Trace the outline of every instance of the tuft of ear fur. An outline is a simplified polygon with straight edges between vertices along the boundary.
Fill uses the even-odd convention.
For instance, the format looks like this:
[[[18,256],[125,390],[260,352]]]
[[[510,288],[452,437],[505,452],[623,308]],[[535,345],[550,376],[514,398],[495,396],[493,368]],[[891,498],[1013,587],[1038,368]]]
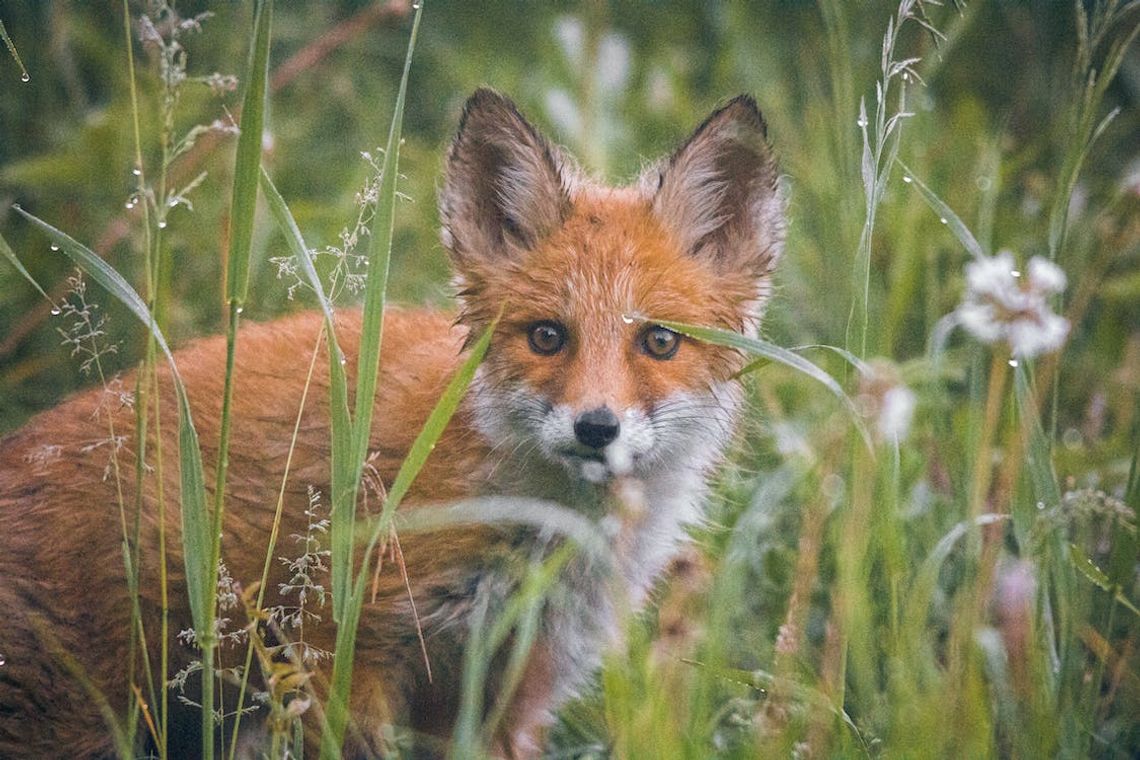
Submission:
[[[443,242],[460,270],[491,263],[502,257],[517,257],[560,226],[568,214],[571,206],[561,155],[525,119],[509,99],[489,89],[480,88],[466,102],[458,131],[448,152],[439,200]]]
[[[781,253],[784,235],[784,205],[777,186],[778,171],[766,138],[766,124],[752,97],[742,94],[711,114],[663,166],[655,167],[642,181],[644,186],[655,181],[656,189],[652,197],[653,211],[661,222],[673,232],[688,254],[708,260],[718,271],[762,278],[771,273]]]

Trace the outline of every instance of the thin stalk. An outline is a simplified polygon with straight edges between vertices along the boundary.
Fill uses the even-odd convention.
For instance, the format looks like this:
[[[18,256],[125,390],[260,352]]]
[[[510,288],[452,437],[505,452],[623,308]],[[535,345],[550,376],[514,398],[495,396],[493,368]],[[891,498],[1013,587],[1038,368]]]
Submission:
[[[165,538],[165,505],[162,484],[160,433],[156,433],[156,452],[158,457],[155,467],[158,486],[159,534],[159,562],[161,604],[160,641],[160,683],[156,693],[141,616],[138,617],[139,636],[143,641],[140,655],[147,666],[147,684],[153,712],[157,711],[158,724],[155,739],[160,760],[167,760],[168,715],[167,690],[165,684],[168,667],[168,629],[169,607],[167,593]],[[142,154],[142,145],[131,19],[128,0],[123,0],[123,24],[127,55],[127,62],[135,159],[132,174],[136,179],[134,198],[142,199],[141,204],[131,200],[128,205],[141,205],[142,215],[144,275],[150,312],[155,319],[155,286],[153,274],[155,254],[150,225],[150,206],[145,199],[145,179]],[[135,522],[134,526],[135,566],[134,575],[137,580],[141,548],[141,523],[146,465],[149,398],[147,393],[148,383],[152,378],[157,385],[155,337],[148,332],[144,362],[137,383],[135,485]],[[157,387],[154,396],[156,432],[159,427],[159,397]],[[137,582],[132,594],[132,611],[138,612]]]
[[[208,588],[216,593],[221,557],[221,537],[224,512],[225,489],[232,418],[232,400],[237,331],[241,308],[236,301],[231,301],[227,334],[227,351],[215,483],[215,495],[210,537],[211,545]],[[206,630],[198,632],[198,643],[202,653],[202,686],[203,742],[208,741],[209,746],[203,745],[203,757],[207,760],[213,756],[214,712],[214,657],[216,653],[217,638],[214,630],[216,617],[216,605],[211,604],[206,607]]]
[[[258,590],[255,609],[260,611],[263,607],[269,574],[279,534],[280,523],[283,513],[285,492],[305,407],[324,333],[322,329],[318,334],[299,404],[279,490],[275,513]],[[254,648],[254,636],[251,632],[242,671],[242,679],[236,703],[237,707],[229,752],[229,760],[235,760],[236,756],[240,726]]]
[[[972,476],[968,506],[970,522],[974,522],[985,510],[987,496],[989,492],[992,474],[992,442],[1000,420],[1004,389],[1009,367],[1008,360],[994,350],[991,363],[987,396],[982,428],[978,441]]]

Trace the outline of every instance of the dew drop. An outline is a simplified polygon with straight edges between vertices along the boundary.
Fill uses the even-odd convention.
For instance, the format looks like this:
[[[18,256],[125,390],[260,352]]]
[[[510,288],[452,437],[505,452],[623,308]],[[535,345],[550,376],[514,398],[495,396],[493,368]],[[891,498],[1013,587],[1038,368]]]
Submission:
[[[54,243],[50,244],[50,250],[54,251],[58,251],[60,250],[60,246]]]
[[[50,309],[50,312],[53,316],[57,316],[61,314],[61,309],[58,307],[54,306]]]
[[[907,175],[904,175],[902,179],[904,183],[905,183],[909,184],[913,182],[913,178]]]
[[[132,175],[137,176],[135,177],[141,176],[142,172],[141,168],[135,167],[132,171]]]
[[[1019,278],[1021,276],[1021,272],[1018,270],[1011,270],[1010,272],[1011,276],[1015,278]]]
[[[244,307],[240,306],[238,306],[235,311],[237,315],[241,315],[244,311]]]
[[[26,71],[22,73],[21,77],[21,81],[25,83],[29,82],[30,80],[30,74]]]
[[[1039,510],[1043,510],[1045,509],[1045,505],[1043,501],[1038,501],[1036,504],[1036,508]]]
[[[862,118],[858,118],[856,123],[858,127],[862,128],[867,126],[868,124],[867,120]]]
[[[5,655],[1,654],[0,655],[0,667],[6,665],[6,659]]]
[[[164,229],[167,227],[167,223],[165,220],[161,220],[157,223],[157,227],[160,229]]]
[[[1008,362],[1009,366],[1015,368],[1019,367],[1019,361],[1016,359],[1010,359]]]
[[[948,224],[948,219],[944,217],[940,217],[940,223],[944,225]]]

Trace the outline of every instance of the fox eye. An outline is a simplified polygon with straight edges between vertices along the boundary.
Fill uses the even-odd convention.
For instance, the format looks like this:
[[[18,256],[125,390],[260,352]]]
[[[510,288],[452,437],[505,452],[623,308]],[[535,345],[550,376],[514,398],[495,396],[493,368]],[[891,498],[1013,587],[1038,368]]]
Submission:
[[[543,321],[531,325],[528,330],[528,340],[531,350],[540,355],[552,355],[558,353],[566,343],[566,332],[564,327],[556,322],[548,321]]]
[[[660,326],[654,326],[644,332],[641,339],[642,350],[651,357],[658,360],[665,360],[670,359],[677,353],[681,340],[680,334]]]

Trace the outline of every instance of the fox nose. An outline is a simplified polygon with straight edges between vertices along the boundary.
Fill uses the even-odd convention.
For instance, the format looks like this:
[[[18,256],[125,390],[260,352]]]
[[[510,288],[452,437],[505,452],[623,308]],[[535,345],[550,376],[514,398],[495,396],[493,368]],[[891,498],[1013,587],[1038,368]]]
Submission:
[[[620,424],[616,415],[608,407],[604,406],[579,414],[574,423],[574,433],[579,442],[593,449],[601,449],[616,439],[620,431]]]

